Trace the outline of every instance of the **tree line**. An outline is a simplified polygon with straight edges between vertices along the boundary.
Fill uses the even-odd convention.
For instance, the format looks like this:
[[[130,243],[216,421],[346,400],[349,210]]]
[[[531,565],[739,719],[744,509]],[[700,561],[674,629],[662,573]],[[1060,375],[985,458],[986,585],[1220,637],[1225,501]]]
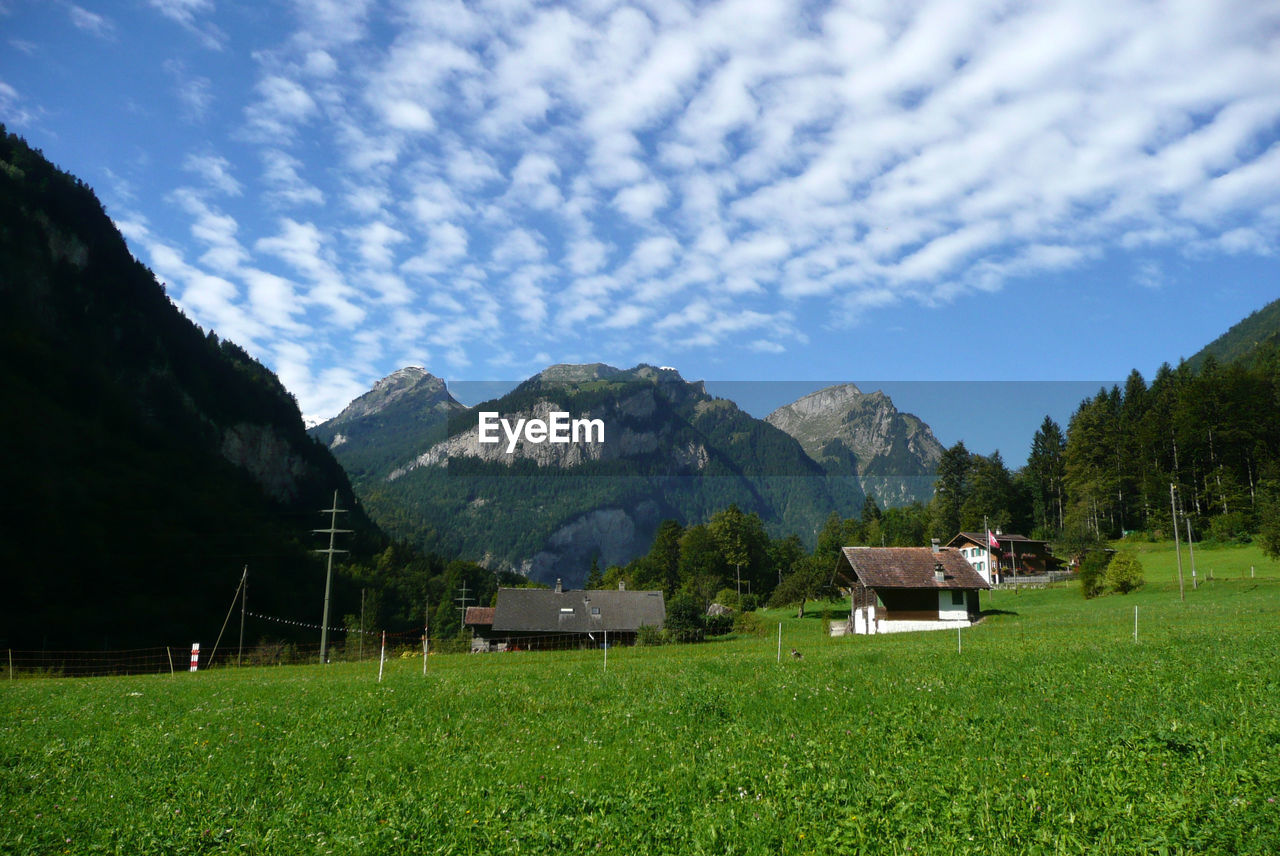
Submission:
[[[732,507],[715,515],[705,524],[683,527],[671,520],[662,523],[649,553],[624,566],[592,571],[594,585],[660,588],[670,597],[689,597],[704,604],[745,594],[744,604],[796,605],[825,593],[843,546],[923,546],[933,537],[946,542],[959,532],[1004,529],[1051,541],[1060,556],[1077,556],[1103,541],[1125,537],[1172,538],[1175,508],[1180,535],[1225,542],[1257,539],[1268,553],[1280,558],[1280,347],[1265,345],[1246,358],[1222,366],[1211,355],[1198,364],[1162,365],[1149,385],[1140,372],[1080,403],[1065,429],[1047,415],[1035,433],[1026,465],[1010,470],[998,450],[990,455],[973,454],[960,441],[943,452],[931,502],[882,510],[868,497],[859,516],[844,518],[832,511],[813,550],[806,550],[797,536],[770,539],[757,517]]]

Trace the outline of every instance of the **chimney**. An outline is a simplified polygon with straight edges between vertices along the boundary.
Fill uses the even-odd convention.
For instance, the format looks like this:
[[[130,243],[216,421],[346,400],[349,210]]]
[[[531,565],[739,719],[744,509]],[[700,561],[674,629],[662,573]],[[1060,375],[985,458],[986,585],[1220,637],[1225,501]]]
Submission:
[[[562,593],[563,589],[562,588],[562,582],[560,578],[557,578],[555,589],[555,593]]]
[[[626,591],[626,584],[625,580],[619,580],[618,585],[618,591]]]
[[[945,579],[945,572],[942,564],[940,561],[935,563],[934,569],[935,581],[938,582],[943,582]]]
[[[931,541],[931,548],[933,553],[938,553],[940,549],[940,540],[934,537]]]

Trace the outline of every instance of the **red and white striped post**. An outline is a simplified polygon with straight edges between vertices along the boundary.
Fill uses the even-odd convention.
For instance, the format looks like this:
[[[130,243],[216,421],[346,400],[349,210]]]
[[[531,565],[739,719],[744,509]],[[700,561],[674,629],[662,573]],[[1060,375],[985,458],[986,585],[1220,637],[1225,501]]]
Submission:
[[[197,642],[192,644],[190,667],[189,671],[194,673],[198,670],[198,666],[200,643]]]

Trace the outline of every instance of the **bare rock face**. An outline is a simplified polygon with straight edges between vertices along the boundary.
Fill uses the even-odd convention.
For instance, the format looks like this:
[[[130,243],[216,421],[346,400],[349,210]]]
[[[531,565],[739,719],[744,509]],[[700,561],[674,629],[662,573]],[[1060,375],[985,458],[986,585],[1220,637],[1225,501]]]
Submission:
[[[221,453],[225,459],[248,472],[268,496],[280,502],[291,502],[298,498],[301,483],[308,477],[308,467],[290,443],[268,425],[260,424],[239,423],[225,430],[223,434]]]
[[[624,564],[646,549],[653,536],[660,516],[657,504],[643,502],[633,509],[612,508],[597,509],[557,529],[548,539],[544,549],[519,564],[516,570],[533,580],[550,583],[555,577],[576,580],[584,577],[593,558],[598,558],[602,568],[616,564]]]
[[[927,424],[914,415],[898,411],[889,397],[880,391],[864,393],[851,383],[822,389],[776,410],[765,420],[795,438],[809,455],[834,474],[857,476],[864,491],[882,505],[896,505],[918,500],[926,502],[931,498],[933,479],[944,449]]]

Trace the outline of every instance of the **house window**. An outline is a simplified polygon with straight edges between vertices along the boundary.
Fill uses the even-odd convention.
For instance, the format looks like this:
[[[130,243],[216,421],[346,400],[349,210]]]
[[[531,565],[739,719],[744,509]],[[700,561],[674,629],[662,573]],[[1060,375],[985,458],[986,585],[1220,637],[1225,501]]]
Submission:
[[[597,607],[592,607],[591,610],[591,614],[593,615],[597,615],[597,617],[600,613],[600,609]]]
[[[956,590],[952,592],[952,605],[959,606],[964,605],[964,592]]]

